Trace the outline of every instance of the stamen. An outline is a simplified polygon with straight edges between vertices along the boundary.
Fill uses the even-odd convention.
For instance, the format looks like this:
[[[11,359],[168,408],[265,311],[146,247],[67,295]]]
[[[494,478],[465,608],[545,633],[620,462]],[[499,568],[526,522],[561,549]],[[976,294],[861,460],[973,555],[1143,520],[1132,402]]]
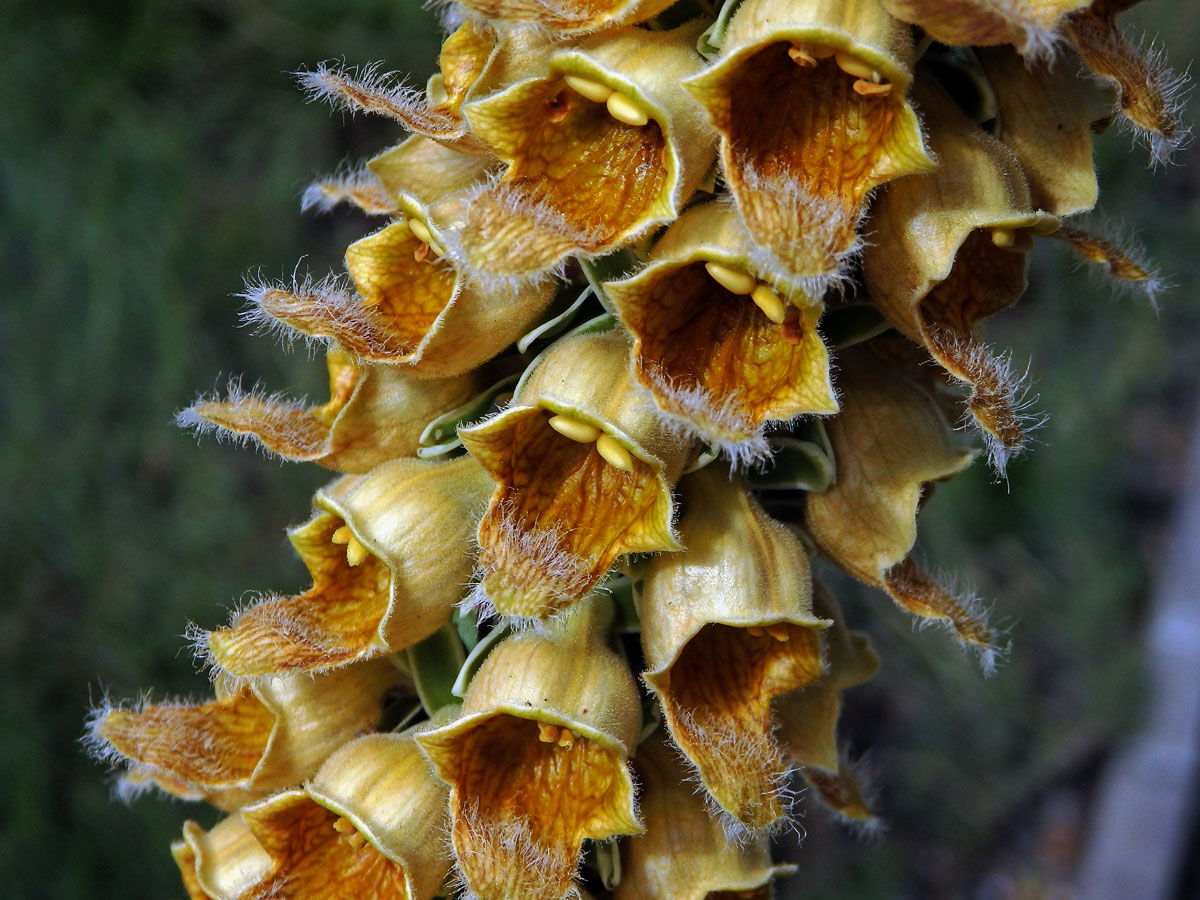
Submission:
[[[415,219],[408,219],[409,228],[413,235],[423,244],[427,245],[434,254],[439,257],[444,255],[444,251],[435,241],[427,225],[422,221]]]
[[[857,78],[851,88],[861,96],[884,96],[891,93],[892,87],[891,83],[877,83]]]
[[[355,537],[351,535],[346,543],[346,558],[349,566],[355,567],[361,564],[367,557],[371,555],[369,550]]]
[[[757,626],[749,626],[745,628],[746,633],[754,637],[760,637],[764,635],[765,631],[763,627]]]
[[[1002,228],[993,228],[991,232],[992,243],[996,246],[1002,248],[1011,248],[1016,242],[1016,233],[1014,229]]]
[[[804,68],[814,68],[818,65],[818,61],[807,48],[795,45],[792,45],[788,51],[788,55],[795,63]]]
[[[647,124],[649,120],[647,113],[630,98],[622,93],[615,91],[607,98],[606,104],[608,111],[612,117],[623,123],[633,126],[642,126]]]
[[[553,724],[543,722],[539,722],[539,741],[546,743],[556,743],[560,740],[561,732],[560,727]]]
[[[879,84],[882,80],[879,73],[861,60],[851,54],[844,51],[837,51],[834,55],[835,63],[846,73],[864,81]]]
[[[705,264],[706,270],[711,277],[732,293],[740,295],[752,294],[758,282],[747,272],[737,270],[715,262],[709,262]]]
[[[603,459],[615,468],[629,472],[633,471],[633,462],[632,455],[623,445],[610,435],[603,434],[596,440],[596,449]]]
[[[357,833],[357,829],[350,820],[343,816],[339,816],[333,822],[333,828],[339,834],[344,836]]]
[[[346,545],[354,538],[351,530],[348,525],[343,525],[334,531],[330,539],[333,544]]]
[[[598,103],[605,103],[613,94],[614,90],[599,82],[586,78],[568,75],[563,78],[568,86],[586,98]]]
[[[760,283],[751,291],[751,298],[768,319],[777,324],[782,324],[786,318],[787,312],[786,305],[780,296],[766,284]]]
[[[366,837],[356,830],[355,832],[347,837],[347,841],[353,849],[357,850],[366,844]]]
[[[568,748],[573,746],[574,738],[572,733],[567,727],[561,728],[561,733],[556,743],[558,747]]]
[[[768,634],[778,642],[782,643],[790,641],[790,636],[786,624],[782,623],[777,623],[766,627],[766,633]]]
[[[564,415],[554,415],[549,420],[549,424],[555,431],[572,440],[582,443],[590,443],[596,441],[601,436],[601,430],[592,425]]]

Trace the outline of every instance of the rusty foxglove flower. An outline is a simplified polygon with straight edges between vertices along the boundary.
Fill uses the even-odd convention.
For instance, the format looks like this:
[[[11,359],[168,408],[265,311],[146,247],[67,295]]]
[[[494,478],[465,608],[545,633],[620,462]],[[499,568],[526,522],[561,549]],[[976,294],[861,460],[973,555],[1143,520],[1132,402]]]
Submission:
[[[471,12],[498,22],[513,23],[532,23],[543,26],[557,35],[583,34],[622,25],[632,25],[649,19],[673,4],[677,0],[590,0],[586,3],[576,3],[569,0],[459,0]]]
[[[1067,15],[1090,5],[1091,0],[948,0],[883,0],[890,13],[905,22],[918,25],[933,38],[946,44],[988,46],[1011,43],[1023,54],[1035,57],[1052,57],[1060,38],[1059,31]]]

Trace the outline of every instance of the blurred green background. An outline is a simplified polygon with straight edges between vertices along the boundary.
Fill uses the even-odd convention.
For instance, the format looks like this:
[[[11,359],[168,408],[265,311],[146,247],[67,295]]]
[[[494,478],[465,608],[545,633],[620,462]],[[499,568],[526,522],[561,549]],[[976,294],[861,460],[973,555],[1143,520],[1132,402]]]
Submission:
[[[87,711],[100,697],[199,695],[207,689],[180,637],[187,620],[213,627],[248,589],[302,589],[305,579],[281,529],[304,518],[322,470],[278,465],[246,450],[196,441],[172,427],[173,412],[237,372],[273,388],[321,398],[323,364],[237,327],[243,273],[288,274],[299,259],[317,274],[338,266],[344,245],[373,226],[359,215],[300,216],[297,197],[310,178],[398,140],[397,126],[304,104],[288,73],[332,57],[412,72],[419,83],[434,70],[439,35],[433,16],[411,0],[208,0],[17,3],[8,3],[0,39],[0,247],[4,284],[0,321],[0,474],[2,493],[0,648],[0,885],[6,897],[183,897],[167,845],[186,816],[211,824],[212,813],[147,795],[128,808],[109,799],[111,779],[77,744]],[[855,748],[867,754],[890,830],[881,840],[857,841],[811,810],[788,897],[955,897],[991,889],[997,878],[1035,886],[1066,876],[1095,775],[1117,736],[1136,725],[1143,700],[1136,641],[1193,408],[1200,354],[1195,247],[1200,246],[1199,180],[1194,165],[1148,173],[1145,154],[1115,129],[1098,139],[1103,209],[1136,229],[1177,286],[1157,315],[1139,300],[1115,299],[1051,247],[1038,250],[1030,295],[988,332],[1020,361],[1031,359],[1040,408],[1053,414],[1033,455],[1012,466],[1009,486],[994,484],[982,466],[937,491],[924,519],[926,558],[976,586],[1010,625],[1013,654],[990,681],[937,633],[919,634],[879,596],[854,591],[846,600],[853,621],[871,630],[885,661],[880,678],[851,696],[846,722]],[[1194,55],[1200,23],[1197,6],[1163,0],[1136,10],[1137,27],[1162,35],[1180,69]]]

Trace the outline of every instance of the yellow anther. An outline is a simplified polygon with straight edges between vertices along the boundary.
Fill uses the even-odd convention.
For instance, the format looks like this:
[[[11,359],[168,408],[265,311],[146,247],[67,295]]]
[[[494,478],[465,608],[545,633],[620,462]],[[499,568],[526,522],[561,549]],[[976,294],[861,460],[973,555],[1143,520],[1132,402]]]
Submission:
[[[351,530],[348,525],[343,525],[334,531],[330,539],[333,544],[346,545],[354,538]]]
[[[609,114],[620,122],[633,126],[642,126],[647,124],[649,120],[648,114],[629,97],[622,93],[614,91],[607,99],[606,104]]]
[[[555,431],[572,440],[582,443],[590,443],[596,441],[601,434],[601,430],[592,425],[565,415],[554,415],[549,420],[549,424]]]
[[[792,45],[788,51],[789,57],[798,65],[804,68],[815,68],[818,64],[817,59],[808,48],[795,45]]]
[[[611,88],[591,79],[569,75],[564,78],[567,85],[584,97],[598,103],[605,103],[615,91]]]
[[[557,743],[560,738],[561,731],[559,727],[553,724],[543,722],[539,722],[539,741],[546,743]]]
[[[427,225],[422,221],[415,219],[408,219],[409,228],[415,238],[423,244],[428,246],[435,255],[441,257],[444,253],[444,249],[439,246],[434,239]]]
[[[568,748],[573,746],[574,737],[571,731],[567,728],[563,727],[556,743],[558,747]]]
[[[596,447],[597,451],[603,459],[615,468],[628,472],[633,470],[633,459],[631,454],[623,445],[610,435],[603,434],[596,440]]]
[[[846,73],[862,80],[878,84],[882,80],[880,74],[864,62],[853,55],[844,51],[837,51],[834,55],[835,63]]]
[[[355,833],[347,836],[347,841],[353,849],[357,850],[366,844],[366,837],[359,832],[355,831]]]
[[[766,627],[766,633],[768,634],[778,642],[786,642],[790,640],[790,636],[786,624],[782,623],[777,623]]]
[[[370,554],[366,547],[356,538],[352,536],[346,546],[346,558],[349,566],[355,567],[361,564]]]
[[[1016,244],[1017,234],[1014,229],[1006,228],[993,228],[991,232],[991,236],[993,244],[998,247],[1007,249],[1012,247]]]
[[[861,79],[856,79],[852,87],[854,91],[862,96],[884,96],[891,93],[892,87],[891,83],[878,83],[859,78]]]
[[[357,830],[353,823],[345,817],[339,816],[333,821],[333,827],[336,832],[342,835],[347,835],[357,833]]]
[[[714,262],[709,262],[704,265],[707,272],[712,278],[732,293],[740,295],[752,294],[758,283],[756,279],[748,273]]]
[[[760,637],[764,635],[764,628],[759,626],[749,626],[745,628],[746,633],[754,637]]]
[[[751,299],[771,322],[778,324],[782,324],[786,318],[787,310],[783,299],[773,290],[765,284],[760,283],[752,290]]]

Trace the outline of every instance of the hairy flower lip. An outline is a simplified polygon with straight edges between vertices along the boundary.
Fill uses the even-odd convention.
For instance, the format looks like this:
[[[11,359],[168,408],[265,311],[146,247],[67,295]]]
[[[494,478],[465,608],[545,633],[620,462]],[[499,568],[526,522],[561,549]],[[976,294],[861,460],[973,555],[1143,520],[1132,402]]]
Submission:
[[[1053,56],[1060,40],[1059,30],[1068,14],[1090,5],[1091,0],[969,0],[935,0],[882,0],[889,13],[902,21],[919,26],[935,40],[953,46],[1012,44],[1023,54],[1033,59]]]

